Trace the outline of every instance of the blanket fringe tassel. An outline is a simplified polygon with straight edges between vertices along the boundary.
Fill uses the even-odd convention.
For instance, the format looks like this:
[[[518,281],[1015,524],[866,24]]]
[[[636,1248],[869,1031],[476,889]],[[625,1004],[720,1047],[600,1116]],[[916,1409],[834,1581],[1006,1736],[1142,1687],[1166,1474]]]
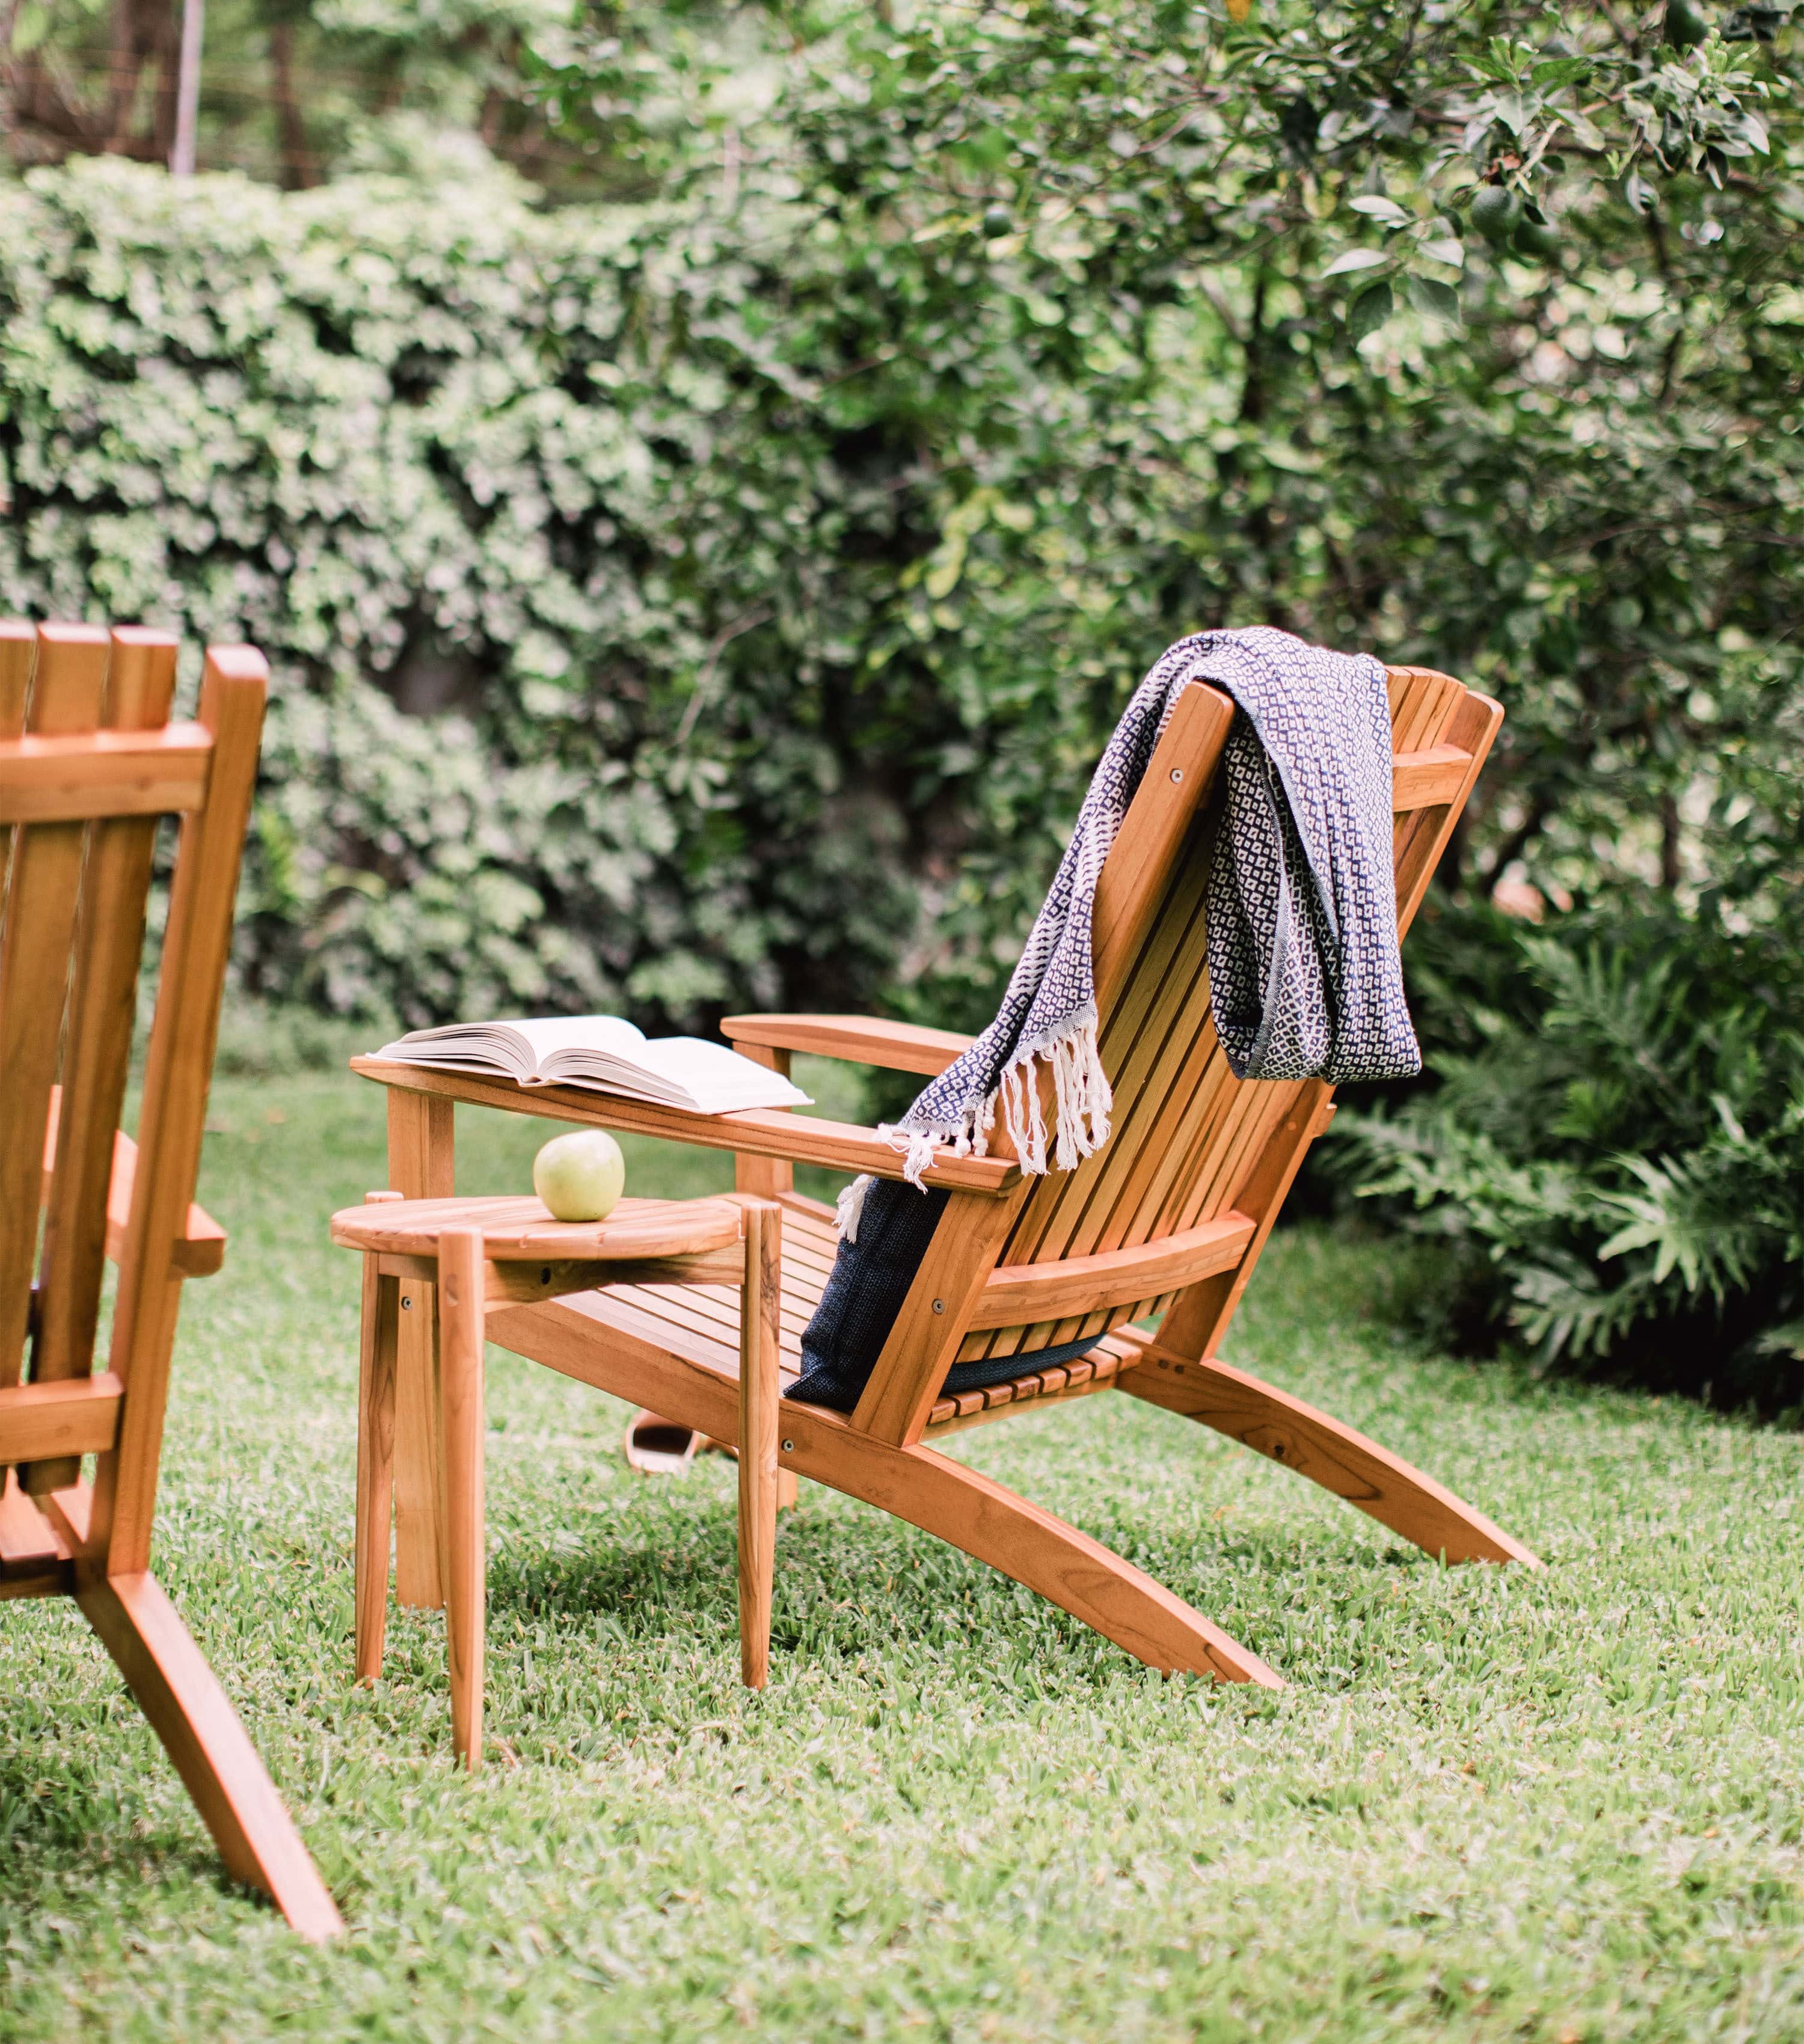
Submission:
[[[997,1089],[973,1108],[964,1125],[919,1129],[886,1126],[880,1131],[903,1155],[903,1178],[921,1190],[937,1147],[948,1147],[955,1156],[984,1155],[998,1108],[1023,1173],[1040,1176],[1048,1171],[1048,1143],[1056,1168],[1068,1172],[1104,1144],[1110,1132],[1112,1090],[1099,1055],[1097,1015],[1091,1009],[1074,1017],[1059,1033],[1017,1050],[1002,1073]],[[874,1179],[867,1174],[856,1178],[840,1193],[837,1209],[837,1234],[842,1241],[856,1243],[865,1199]],[[1052,1067],[1055,1116],[1049,1132],[1037,1064]]]

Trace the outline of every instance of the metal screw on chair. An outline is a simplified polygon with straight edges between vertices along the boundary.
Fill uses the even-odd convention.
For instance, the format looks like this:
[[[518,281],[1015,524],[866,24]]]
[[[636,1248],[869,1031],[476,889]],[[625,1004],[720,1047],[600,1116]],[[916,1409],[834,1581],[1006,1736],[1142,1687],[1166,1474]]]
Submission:
[[[402,1310],[411,1310],[413,1301],[410,1296],[403,1295],[400,1301]]]
[[[785,1453],[793,1452],[794,1444],[792,1439],[784,1439],[781,1444],[782,1451]]]
[[[1170,778],[1172,784],[1178,785],[1183,782],[1184,777],[1183,769],[1175,768],[1171,770]]]
[[[932,1310],[937,1314],[942,1314],[944,1310],[944,1303],[943,1299],[937,1298],[932,1301]]]

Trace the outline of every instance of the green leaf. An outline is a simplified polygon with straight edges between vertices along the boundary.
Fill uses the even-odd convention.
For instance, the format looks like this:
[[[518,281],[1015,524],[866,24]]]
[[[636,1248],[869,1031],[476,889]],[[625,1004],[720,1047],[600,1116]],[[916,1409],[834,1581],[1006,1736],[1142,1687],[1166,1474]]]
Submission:
[[[1419,309],[1456,325],[1463,323],[1459,295],[1452,286],[1436,279],[1412,274],[1407,280],[1407,290],[1411,300]]]
[[[1345,251],[1321,272],[1323,279],[1387,265],[1392,259],[1383,251],[1356,247]]]
[[[1347,315],[1349,334],[1356,344],[1382,326],[1392,313],[1395,302],[1390,283],[1381,282],[1368,286],[1355,298]]]
[[[1393,199],[1381,194],[1362,194],[1353,198],[1349,203],[1353,210],[1391,225],[1402,225],[1412,217],[1406,210]]]

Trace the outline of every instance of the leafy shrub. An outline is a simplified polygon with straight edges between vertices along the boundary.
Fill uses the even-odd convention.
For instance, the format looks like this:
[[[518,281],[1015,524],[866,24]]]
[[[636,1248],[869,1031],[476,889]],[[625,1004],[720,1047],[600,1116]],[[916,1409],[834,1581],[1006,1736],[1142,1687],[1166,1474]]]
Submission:
[[[1442,917],[1425,935],[1422,987],[1441,1031],[1429,1054],[1439,1085],[1398,1107],[1338,1116],[1334,1139],[1341,1168],[1405,1224],[1448,1240],[1462,1251],[1470,1301],[1495,1334],[1509,1329],[1547,1362],[1628,1370],[1640,1377],[1795,1409],[1804,1407],[1804,982],[1799,945],[1648,911],[1624,918],[1575,914],[1542,931],[1491,915]]]
[[[239,958],[249,993],[421,1022],[500,1006],[617,1006],[678,1020],[794,990],[855,1004],[871,998],[914,920],[898,805],[852,745],[836,745],[807,585],[857,514],[807,430],[783,430],[780,365],[746,312],[744,275],[657,212],[540,214],[510,180],[437,194],[378,179],[289,198],[226,177],[173,186],[158,173],[109,160],[79,163],[1,192],[0,602],[30,613],[144,618],[198,640],[247,636],[269,652],[276,674]],[[722,671],[721,649],[761,628],[758,662]]]

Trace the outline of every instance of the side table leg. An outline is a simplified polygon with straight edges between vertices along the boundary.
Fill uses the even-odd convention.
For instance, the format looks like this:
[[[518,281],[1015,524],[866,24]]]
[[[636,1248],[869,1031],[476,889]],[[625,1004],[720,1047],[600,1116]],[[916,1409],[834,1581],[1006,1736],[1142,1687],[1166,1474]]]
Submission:
[[[390,1557],[395,1410],[395,1359],[398,1316],[398,1282],[379,1276],[375,1254],[364,1255],[356,1477],[355,1574],[356,1681],[371,1685],[379,1677],[384,1645]]]
[[[396,1594],[399,1603],[417,1608],[444,1607],[444,1513],[438,1445],[441,1435],[437,1360],[436,1286],[410,1279],[400,1286],[397,1357],[394,1473]],[[392,1087],[388,1091],[389,1185],[407,1199],[452,1197],[455,1190],[454,1109],[451,1101]]]
[[[779,1477],[779,1363],[781,1217],[779,1207],[748,1202],[743,1208],[745,1253],[740,1368],[738,1572],[742,1680],[748,1687],[760,1689],[767,1682]]]
[[[474,1772],[481,1764],[486,1608],[484,1337],[485,1319],[483,1239],[479,1229],[447,1229],[439,1239],[440,1354],[447,1528],[447,1636],[454,1744],[466,1766]]]

